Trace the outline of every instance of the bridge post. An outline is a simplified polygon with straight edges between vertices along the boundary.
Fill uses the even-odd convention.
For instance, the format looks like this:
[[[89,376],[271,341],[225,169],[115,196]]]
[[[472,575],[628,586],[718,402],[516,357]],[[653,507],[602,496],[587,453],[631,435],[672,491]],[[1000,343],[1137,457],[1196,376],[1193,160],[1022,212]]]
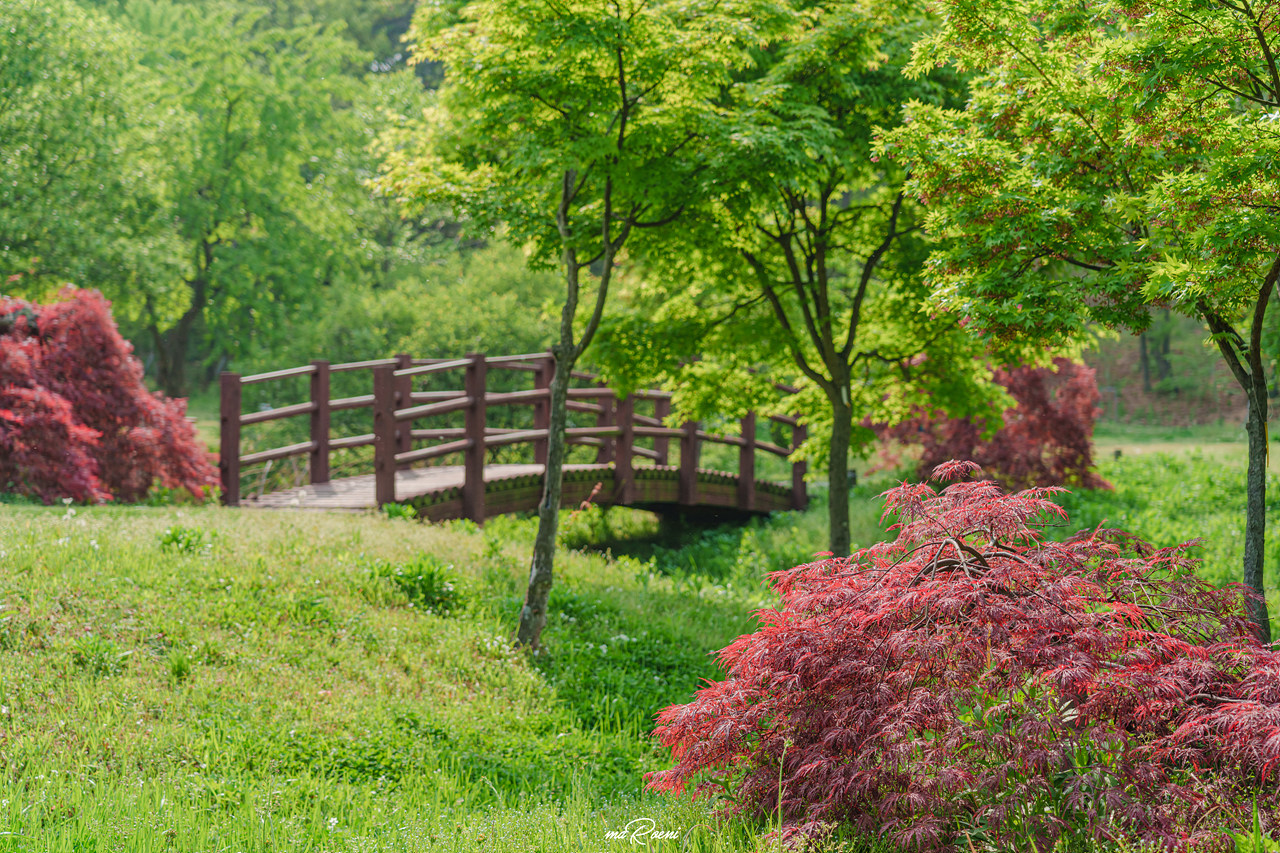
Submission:
[[[538,430],[548,430],[550,425],[550,399],[549,390],[556,366],[554,357],[545,357],[538,361],[534,376],[535,388],[539,390],[547,389],[548,393],[546,397],[535,401],[533,407],[533,429]],[[549,440],[545,437],[534,441],[534,459],[536,464],[547,465]]]
[[[618,488],[615,502],[627,505],[631,504],[635,498],[635,485],[633,461],[634,429],[634,397],[629,395],[617,402],[615,410],[617,424],[620,430],[616,446],[615,477]]]
[[[665,419],[671,414],[671,397],[661,396],[654,399],[655,418],[659,420],[661,425],[665,426]],[[658,457],[656,461],[657,465],[665,466],[669,464],[669,438],[665,437],[654,438],[654,449]]]
[[[375,458],[375,499],[379,507],[396,501],[396,487],[395,482],[396,466],[395,375],[393,366],[374,367],[374,436]]]
[[[597,427],[608,427],[616,425],[615,410],[615,398],[611,396],[598,398],[601,409],[597,416]],[[607,464],[616,460],[616,442],[613,436],[603,435],[596,459],[596,464]]]
[[[315,370],[310,377],[310,396],[314,407],[310,419],[310,439],[312,443],[309,468],[310,472],[310,480],[311,484],[326,483],[330,480],[329,458],[330,446],[330,362],[326,360],[315,360],[311,362]]]
[[[395,377],[396,410],[412,407],[411,397],[413,380],[411,376]],[[409,452],[412,448],[411,423],[406,422],[397,425],[396,442],[397,453]],[[404,370],[412,367],[412,357],[405,353],[400,353],[395,356],[397,362],[395,370]],[[397,467],[403,470],[408,469],[411,465],[407,463]]]
[[[805,509],[808,504],[805,476],[807,469],[807,463],[803,461],[795,461],[792,466],[792,505],[794,509],[801,510]],[[797,424],[792,430],[792,450],[793,452],[807,439],[807,427]]]
[[[680,461],[678,478],[678,500],[681,505],[693,505],[697,498],[697,470],[699,450],[699,442],[697,434],[699,423],[695,421],[686,421],[683,426],[683,433],[680,439]]]
[[[223,503],[228,506],[238,506],[240,502],[240,445],[242,392],[241,377],[238,373],[222,372],[220,376],[220,442],[219,469]]]
[[[486,451],[485,436],[487,407],[486,398],[486,365],[484,353],[468,353],[471,363],[466,367],[465,393],[472,403],[466,408],[465,437],[469,443],[464,454],[464,482],[462,494],[463,516],[478,524],[485,521],[485,489],[484,472]]]
[[[755,502],[755,462],[756,440],[756,413],[749,413],[740,420],[742,443],[739,447],[739,456],[737,496],[738,508],[749,511],[753,510]]]

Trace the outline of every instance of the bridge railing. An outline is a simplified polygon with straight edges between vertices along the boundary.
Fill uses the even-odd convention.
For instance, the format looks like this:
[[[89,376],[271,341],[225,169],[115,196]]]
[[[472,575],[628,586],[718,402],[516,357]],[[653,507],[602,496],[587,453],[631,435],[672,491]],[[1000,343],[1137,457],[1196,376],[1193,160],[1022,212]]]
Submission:
[[[376,502],[380,505],[397,501],[395,471],[454,454],[463,455],[463,515],[479,522],[485,518],[484,466],[489,449],[519,444],[532,444],[535,464],[545,464],[548,453],[550,383],[555,363],[548,352],[502,357],[473,353],[462,359],[414,359],[409,356],[335,364],[320,359],[305,366],[247,376],[226,372],[221,375],[221,437],[220,470],[224,503],[235,506],[241,502],[240,479],[244,466],[307,455],[312,485],[330,481],[330,456],[334,451],[373,446]],[[757,507],[756,453],[763,452],[785,459],[806,439],[806,429],[791,417],[769,416],[791,430],[788,447],[758,439],[754,412],[741,419],[737,436],[709,432],[692,420],[675,429],[664,424],[671,411],[671,394],[648,388],[619,399],[612,389],[597,385],[568,389],[570,411],[596,414],[596,426],[566,428],[566,443],[597,447],[596,462],[614,464],[618,503],[631,503],[635,496],[635,458],[669,468],[670,442],[679,442],[678,491],[680,504],[697,504],[699,458],[705,442],[738,447],[738,507],[747,511]],[[241,455],[243,426],[306,415],[309,419],[309,440]],[[243,386],[306,376],[310,381],[309,401],[242,414]],[[331,413],[371,407],[373,432],[333,438]],[[488,427],[486,418],[491,407],[525,405],[533,407],[533,429]],[[364,370],[372,373],[372,394],[332,398],[331,375]],[[493,393],[486,389],[491,369],[532,372],[534,388]],[[464,371],[462,390],[414,391],[415,378]],[[792,505],[800,509],[807,504],[804,461],[791,463]],[[463,411],[463,427],[413,428],[416,421]],[[574,370],[573,378],[595,383],[596,375]],[[637,402],[652,406],[652,416],[636,412]],[[637,439],[651,440],[652,448],[637,444]]]

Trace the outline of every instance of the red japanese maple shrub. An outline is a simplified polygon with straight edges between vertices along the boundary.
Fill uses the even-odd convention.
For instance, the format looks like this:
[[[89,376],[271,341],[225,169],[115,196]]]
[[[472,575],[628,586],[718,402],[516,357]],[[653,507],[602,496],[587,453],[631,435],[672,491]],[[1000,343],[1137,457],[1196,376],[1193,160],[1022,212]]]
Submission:
[[[1107,488],[1111,485],[1093,471],[1092,435],[1100,397],[1093,368],[1057,357],[1052,368],[1013,367],[994,370],[994,378],[1016,400],[1016,405],[1003,413],[1003,427],[987,442],[981,438],[986,426],[983,419],[950,418],[922,407],[915,416],[888,430],[881,430],[882,436],[923,446],[919,472],[923,476],[948,459],[972,459],[994,478],[1011,489],[1031,486],[1078,485],[1087,488]]]
[[[897,540],[770,575],[782,604],[758,614],[762,626],[720,652],[726,678],[699,691],[693,702],[661,711],[655,734],[672,751],[676,766],[648,777],[655,790],[729,791],[736,811],[782,819],[785,833],[814,834],[827,824],[846,822],[914,850],[1050,850],[1057,843],[1144,839],[1166,849],[1234,849],[1221,829],[1251,827],[1253,804],[1259,802],[1264,829],[1276,836],[1280,761],[1280,654],[1255,640],[1244,610],[1245,587],[1213,589],[1197,577],[1185,545],[1158,549],[1116,530],[1085,531],[1065,543],[1044,541],[1042,527],[1067,520],[1046,487],[1010,494],[991,481],[955,482],[937,494],[926,484],[903,484],[886,493],[886,514],[897,514]],[[978,474],[973,463],[948,462],[933,472],[940,481]]]
[[[0,299],[0,400],[24,401],[22,406],[0,404],[10,415],[0,422],[0,452],[7,457],[0,465],[0,490],[15,490],[49,502],[57,498],[140,500],[156,481],[169,488],[184,488],[197,495],[216,480],[208,453],[198,445],[193,426],[185,418],[185,401],[167,399],[146,391],[141,364],[132,355],[132,346],[120,336],[107,302],[98,292],[67,289],[62,302],[41,306],[12,299]]]

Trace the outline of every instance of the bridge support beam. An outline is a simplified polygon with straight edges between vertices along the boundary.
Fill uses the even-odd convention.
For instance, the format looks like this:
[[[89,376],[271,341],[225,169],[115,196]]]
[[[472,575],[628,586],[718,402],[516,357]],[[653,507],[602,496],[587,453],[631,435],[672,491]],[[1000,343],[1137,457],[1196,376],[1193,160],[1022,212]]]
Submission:
[[[756,440],[756,417],[754,413],[749,413],[740,420],[742,443],[739,447],[739,456],[737,498],[738,509],[750,511],[755,509],[755,462]]]
[[[239,373],[222,372],[220,376],[220,442],[219,469],[223,503],[228,506],[238,506],[240,502],[240,445],[242,390],[241,377]]]
[[[538,430],[548,430],[550,426],[550,388],[556,365],[553,357],[539,359],[534,375],[534,385],[537,390],[546,390],[546,396],[535,401],[533,405],[533,429]],[[534,464],[547,465],[549,441],[546,437],[534,441]]]
[[[603,428],[615,426],[619,423],[616,413],[616,399],[611,396],[602,396],[597,400],[601,410],[597,416],[597,426]],[[613,436],[603,435],[600,438],[600,445],[596,458],[596,464],[608,464],[616,461],[616,441]]]
[[[413,382],[413,376],[395,376],[395,410],[410,408],[413,404],[411,398]],[[396,453],[405,453],[412,450],[411,422],[405,422],[397,425],[396,442]],[[412,357],[405,353],[400,353],[395,356],[396,362],[396,370],[405,370],[412,367]],[[408,462],[397,467],[402,470],[408,470],[411,466]]]
[[[395,417],[395,366],[381,366],[374,369],[374,436],[375,458],[375,500],[378,507],[396,502],[395,474],[396,470],[397,427]]]
[[[487,406],[485,396],[486,392],[487,368],[484,353],[471,353],[467,356],[472,362],[466,367],[465,395],[471,401],[466,409],[465,438],[469,442],[464,454],[464,483],[462,492],[463,516],[481,525],[485,519],[485,493],[484,466],[486,453],[485,436]]]
[[[669,439],[665,437],[656,437],[654,441],[654,449],[657,455],[656,464],[662,466],[669,465]],[[665,419],[671,414],[671,400],[669,396],[658,396],[654,401],[655,418],[665,425]]]
[[[681,505],[694,505],[697,500],[697,471],[699,451],[698,421],[686,421],[683,426],[683,433],[680,439],[680,459],[678,489],[678,500]]]
[[[310,379],[310,391],[311,401],[314,407],[310,417],[310,438],[312,445],[309,462],[310,483],[315,484],[329,483],[330,477],[329,459],[330,445],[330,363],[326,360],[316,360],[311,363],[316,368]]]
[[[635,501],[635,482],[633,462],[634,428],[634,398],[629,395],[617,402],[615,411],[617,424],[620,430],[616,445],[615,476],[617,491],[616,502],[627,506]]]
[[[801,510],[807,508],[808,502],[805,478],[807,470],[807,463],[803,461],[795,461],[792,466],[792,504],[794,509]],[[797,425],[793,428],[792,437],[792,450],[793,452],[807,439],[807,428],[802,425]]]

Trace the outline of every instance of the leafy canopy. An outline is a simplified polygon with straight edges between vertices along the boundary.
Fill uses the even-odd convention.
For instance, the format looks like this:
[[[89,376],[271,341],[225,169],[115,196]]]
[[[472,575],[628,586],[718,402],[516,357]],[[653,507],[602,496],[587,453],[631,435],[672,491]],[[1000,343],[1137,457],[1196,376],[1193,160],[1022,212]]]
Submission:
[[[791,25],[769,43],[756,66],[737,74],[723,97],[722,131],[708,159],[708,191],[660,245],[645,247],[646,273],[630,287],[628,311],[614,318],[594,351],[614,381],[635,386],[656,379],[680,388],[676,408],[689,417],[762,408],[803,414],[812,431],[805,455],[826,462],[836,407],[879,422],[900,419],[925,394],[939,407],[959,412],[983,408],[999,396],[990,389],[984,355],[953,318],[926,309],[927,288],[919,275],[928,250],[919,205],[902,193],[906,172],[895,163],[875,160],[872,151],[875,129],[896,123],[899,103],[914,98],[942,105],[956,104],[963,85],[950,73],[909,80],[901,74],[914,40],[931,25],[924,11],[912,3],[840,2],[820,5],[802,0],[785,6]],[[777,380],[801,388],[801,394],[782,402],[773,386]],[[854,428],[854,450],[875,440],[870,428]]]
[[[415,60],[437,59],[449,69],[437,102],[417,117],[403,117],[397,129],[384,137],[385,173],[382,188],[415,209],[428,202],[444,202],[485,228],[505,224],[513,241],[532,244],[534,263],[554,264],[568,246],[587,259],[602,253],[605,229],[622,221],[653,225],[679,212],[703,169],[698,140],[717,126],[712,102],[726,83],[728,70],[747,61],[744,46],[759,43],[758,30],[769,25],[770,7],[762,3],[735,2],[715,4],[692,0],[539,3],[528,0],[483,0],[458,10],[438,5],[422,5],[411,29]],[[569,174],[570,197],[561,217],[572,224],[565,235],[556,223]]]
[[[1146,305],[1166,305],[1192,315],[1212,314],[1233,322],[1255,303],[1261,280],[1280,245],[1280,188],[1271,166],[1280,144],[1272,126],[1280,89],[1275,63],[1268,56],[1275,20],[1257,18],[1249,5],[1204,0],[1170,5],[1136,0],[1097,0],[1069,6],[1044,2],[1000,4],[982,0],[944,1],[945,26],[916,45],[912,73],[921,74],[946,63],[974,71],[971,100],[964,110],[913,102],[904,125],[883,135],[878,151],[911,167],[910,189],[928,204],[927,224],[941,244],[928,265],[941,302],[998,334],[1025,330],[1050,341],[1080,334],[1091,321],[1143,330],[1148,322]]]

